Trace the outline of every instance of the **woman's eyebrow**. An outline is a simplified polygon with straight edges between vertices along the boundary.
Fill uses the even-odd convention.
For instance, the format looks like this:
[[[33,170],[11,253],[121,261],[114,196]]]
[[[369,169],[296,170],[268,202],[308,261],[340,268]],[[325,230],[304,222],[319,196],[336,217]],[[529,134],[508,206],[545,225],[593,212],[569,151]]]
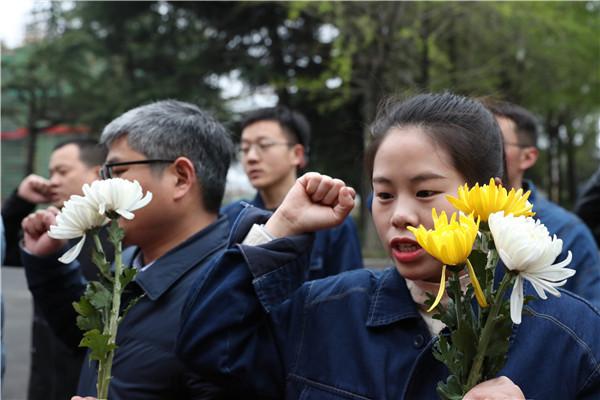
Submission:
[[[375,183],[382,184],[387,184],[391,183],[391,180],[382,176],[375,176],[377,177],[373,177],[372,182],[374,185]]]
[[[446,179],[446,176],[442,175],[432,172],[424,172],[426,173],[419,174],[410,178],[410,182],[416,183],[424,181],[442,179]]]

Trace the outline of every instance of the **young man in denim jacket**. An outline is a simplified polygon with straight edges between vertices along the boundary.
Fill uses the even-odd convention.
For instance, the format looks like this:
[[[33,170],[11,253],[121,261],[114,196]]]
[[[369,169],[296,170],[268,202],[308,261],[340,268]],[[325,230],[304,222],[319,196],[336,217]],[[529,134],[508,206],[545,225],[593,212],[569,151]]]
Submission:
[[[241,124],[241,142],[239,148],[239,155],[246,174],[257,192],[253,200],[235,202],[223,208],[222,212],[227,215],[232,223],[247,203],[259,208],[273,211],[277,208],[298,177],[298,171],[307,166],[310,137],[310,126],[305,117],[298,112],[282,106],[255,110],[246,115]],[[363,267],[362,253],[357,231],[351,217],[347,217],[340,226],[317,231],[312,249],[310,267],[307,273],[306,280],[318,279],[345,271]]]

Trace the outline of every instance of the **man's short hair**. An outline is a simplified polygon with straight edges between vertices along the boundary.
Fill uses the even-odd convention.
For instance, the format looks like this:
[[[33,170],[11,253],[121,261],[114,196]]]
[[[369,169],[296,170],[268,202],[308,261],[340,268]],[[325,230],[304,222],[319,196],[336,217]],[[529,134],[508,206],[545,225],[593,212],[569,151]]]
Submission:
[[[524,108],[515,104],[509,102],[489,99],[483,99],[482,102],[496,117],[501,117],[506,118],[514,122],[519,142],[519,144],[537,147],[537,139],[538,135],[537,130],[537,119],[533,114]]]
[[[218,212],[223,198],[228,170],[234,153],[232,140],[226,128],[207,112],[192,104],[174,100],[164,100],[138,107],[128,111],[108,124],[104,129],[100,141],[108,147],[116,140],[127,134],[127,143],[134,150],[152,159],[175,159],[179,157],[186,157],[193,163],[202,194],[205,209],[209,212]],[[155,164],[152,168],[162,171],[165,165]]]
[[[55,151],[67,145],[73,144],[79,148],[79,158],[86,166],[90,168],[102,165],[105,161],[107,153],[107,150],[105,146],[99,144],[98,140],[87,137],[69,139],[61,142],[54,146],[53,151]]]
[[[309,152],[310,138],[310,125],[305,117],[300,113],[285,106],[278,106],[276,107],[264,108],[252,111],[245,115],[241,122],[241,130],[254,123],[266,120],[278,122],[282,128],[295,142],[304,146],[305,154],[307,156]]]

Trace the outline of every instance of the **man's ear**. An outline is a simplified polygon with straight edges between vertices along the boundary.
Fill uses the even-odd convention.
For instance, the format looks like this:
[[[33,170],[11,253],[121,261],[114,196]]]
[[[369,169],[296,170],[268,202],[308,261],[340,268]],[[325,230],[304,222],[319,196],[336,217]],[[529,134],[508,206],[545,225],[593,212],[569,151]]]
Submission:
[[[97,165],[99,166],[94,166],[90,168],[90,175],[94,177],[94,180],[98,180],[101,179],[100,171],[102,167],[101,165]]]
[[[172,172],[174,185],[173,190],[173,198],[178,199],[186,195],[195,184],[196,182],[196,172],[193,164],[187,157],[178,157],[173,163],[170,168]]]
[[[532,147],[527,147],[521,150],[520,165],[520,169],[523,171],[527,170],[535,165],[539,156],[539,151],[536,147],[530,146]]]
[[[307,159],[304,146],[300,144],[295,144],[292,149],[293,151],[294,156],[297,161],[297,166],[300,170],[301,169],[305,168],[307,164]]]
[[[495,184],[498,185],[503,186],[502,179],[499,177],[495,177],[494,180]]]

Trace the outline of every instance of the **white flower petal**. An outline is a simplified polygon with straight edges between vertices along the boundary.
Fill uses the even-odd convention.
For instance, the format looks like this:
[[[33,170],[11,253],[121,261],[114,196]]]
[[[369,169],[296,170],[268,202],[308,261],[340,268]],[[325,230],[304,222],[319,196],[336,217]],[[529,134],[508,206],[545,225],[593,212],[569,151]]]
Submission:
[[[134,205],[130,210],[132,211],[136,210],[145,206],[152,200],[152,196],[153,196],[151,192],[147,191],[145,196],[141,200],[137,201]]]
[[[514,324],[521,324],[522,309],[523,305],[523,281],[521,277],[517,275],[510,298],[510,308],[511,318]]]
[[[567,279],[575,274],[575,270],[567,268],[572,259],[572,255],[569,251],[566,259],[556,264],[552,264],[561,252],[563,244],[556,236],[550,237],[548,230],[540,221],[525,216],[515,217],[511,215],[505,216],[503,211],[490,215],[488,222],[499,255],[508,269],[519,274],[511,295],[511,317],[514,323],[520,323],[523,300],[523,280],[529,281],[540,298],[547,299],[547,293],[557,296],[561,296],[557,288],[565,284]]]
[[[116,212],[125,218],[130,219],[134,217],[133,211],[146,205],[152,200],[152,193],[147,191],[145,197],[140,184],[136,181],[131,182],[120,178],[95,181],[90,185],[86,184],[82,188],[84,196],[73,195],[65,203],[60,213],[57,215],[55,225],[50,226],[48,235],[56,239],[71,239],[82,237],[80,241],[60,258],[61,262],[68,263],[74,260],[79,254],[85,240],[86,232],[104,225],[110,221],[106,216],[106,212]]]
[[[75,260],[81,251],[85,241],[86,237],[86,235],[84,235],[78,243],[59,258],[59,261],[65,264],[68,264]]]
[[[144,197],[141,185],[136,181],[130,181],[119,178],[103,180],[93,182],[91,186],[86,189],[86,196],[94,208],[104,215],[108,212],[115,212],[127,219],[132,219],[134,215],[130,213],[147,205],[152,200],[152,193],[147,191]]]
[[[48,233],[49,236],[55,239],[71,239],[76,238],[82,236],[82,232],[78,229],[75,229],[71,227],[66,226],[62,226],[52,225]]]
[[[120,215],[124,218],[130,220],[131,220],[134,218],[134,214],[130,212],[125,209],[118,209],[114,211]]]

